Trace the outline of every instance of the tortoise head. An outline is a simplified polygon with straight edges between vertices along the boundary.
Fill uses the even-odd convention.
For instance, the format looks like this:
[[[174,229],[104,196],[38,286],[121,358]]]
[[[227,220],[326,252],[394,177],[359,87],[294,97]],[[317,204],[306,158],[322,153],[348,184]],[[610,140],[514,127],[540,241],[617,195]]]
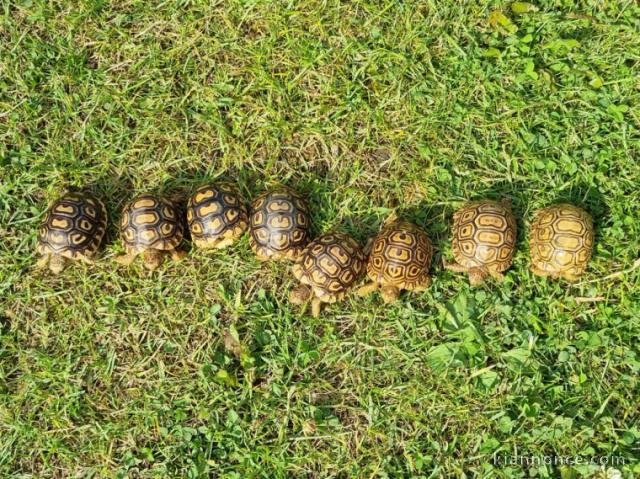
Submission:
[[[49,267],[50,271],[54,274],[58,274],[63,271],[66,264],[66,258],[61,255],[57,254],[52,254],[49,261]]]
[[[164,256],[164,251],[159,250],[155,249],[149,249],[144,252],[144,265],[148,270],[152,271],[158,268],[162,263]]]
[[[500,204],[508,210],[510,211],[512,210],[513,202],[512,198],[508,197],[507,197],[500,199]]]
[[[390,285],[385,285],[380,289],[380,293],[383,300],[385,304],[389,304],[397,300],[401,291],[396,286]]]
[[[290,303],[298,305],[304,304],[307,300],[308,301],[311,296],[311,290],[308,286],[304,285],[300,285],[295,288],[291,290],[289,297]]]
[[[469,270],[469,280],[471,286],[476,286],[481,284],[485,282],[487,278],[488,273],[481,268],[473,268]]]

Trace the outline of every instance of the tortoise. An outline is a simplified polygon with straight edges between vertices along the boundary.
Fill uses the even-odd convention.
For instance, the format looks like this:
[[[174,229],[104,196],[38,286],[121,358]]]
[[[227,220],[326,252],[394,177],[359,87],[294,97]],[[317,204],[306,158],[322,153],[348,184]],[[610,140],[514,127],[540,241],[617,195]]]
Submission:
[[[514,252],[517,233],[516,221],[511,209],[511,201],[506,199],[499,202],[487,200],[469,202],[454,214],[453,234],[452,247],[456,264],[445,264],[445,268],[454,271],[468,273],[471,286],[483,283],[490,276],[499,281],[504,279],[503,272],[507,270],[511,265]]]
[[[186,253],[177,249],[183,238],[183,225],[172,202],[166,199],[148,193],[144,193],[136,197],[124,207],[120,227],[120,233],[127,253],[116,257],[116,261],[123,265],[130,265],[140,253],[144,253],[144,266],[150,270],[154,270],[161,265],[166,254],[170,254],[173,260],[181,260]]]
[[[63,270],[68,260],[79,260],[93,265],[95,255],[105,234],[107,222],[107,212],[105,206],[99,199],[87,192],[68,192],[54,202],[47,211],[39,231],[37,252],[42,256],[38,262],[38,267],[43,268],[47,266],[52,273],[57,274]]]
[[[293,275],[302,283],[290,292],[290,302],[294,304],[303,304],[312,297],[312,316],[319,317],[322,303],[333,303],[343,298],[345,294],[354,283],[359,280],[366,267],[364,254],[358,243],[349,235],[339,232],[331,232],[318,237],[305,248],[293,267]]]
[[[530,241],[531,270],[534,274],[576,281],[585,271],[593,250],[594,234],[592,217],[584,210],[571,204],[561,203],[536,211],[530,230]]]
[[[248,227],[248,212],[245,205],[233,187],[225,183],[211,185],[205,185],[198,188],[189,200],[187,208],[187,220],[193,242],[198,247],[204,249],[222,249],[231,245],[244,234]]]
[[[261,261],[272,259],[286,259],[295,260],[302,252],[309,240],[309,231],[310,221],[306,203],[298,194],[287,188],[279,188],[263,194],[254,200],[251,207],[250,226],[250,247]]]
[[[428,272],[433,254],[432,244],[427,234],[414,224],[402,221],[397,221],[394,214],[383,226],[373,241],[367,264],[367,272],[370,282],[358,290],[358,295],[365,296],[379,288],[384,303],[390,303],[397,300],[401,290],[425,291],[431,282]]]

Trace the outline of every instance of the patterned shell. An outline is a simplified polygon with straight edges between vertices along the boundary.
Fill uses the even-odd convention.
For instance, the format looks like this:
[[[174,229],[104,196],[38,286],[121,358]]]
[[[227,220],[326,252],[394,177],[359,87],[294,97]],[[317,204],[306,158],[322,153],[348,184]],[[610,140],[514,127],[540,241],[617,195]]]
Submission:
[[[76,259],[83,256],[89,258],[94,256],[104,236],[107,223],[107,213],[104,204],[93,196],[85,192],[75,192],[66,194],[52,204],[46,214],[38,235],[38,253],[43,254],[55,253],[70,259]]]
[[[517,226],[515,218],[509,207],[499,202],[491,201],[469,202],[454,214],[453,235],[452,247],[456,262],[462,266],[471,268],[478,267],[485,267],[497,272],[505,271],[510,267],[515,248]]]
[[[385,285],[391,285],[403,289],[412,289],[423,283],[429,269],[433,253],[431,242],[426,233],[412,223],[402,222],[395,222],[383,227],[373,241],[367,267],[368,276],[372,281]]]
[[[340,297],[346,291],[361,277],[365,270],[365,256],[357,242],[345,233],[335,232],[320,236],[307,246],[293,268],[294,276],[302,283],[312,287],[317,297],[327,300]]]
[[[590,215],[582,209],[569,204],[557,204],[538,211],[534,215],[534,220],[531,226],[530,237],[530,249],[532,268],[538,274],[553,276],[563,276],[569,279],[575,279],[584,273],[592,253],[594,241],[593,223]]]
[[[187,220],[193,241],[198,247],[206,249],[214,247],[222,240],[228,239],[234,240],[242,236],[248,227],[248,213],[246,207],[233,187],[224,183],[214,185],[206,185],[198,188],[189,201],[187,209]]]
[[[183,226],[172,203],[165,199],[149,194],[141,194],[124,207],[121,223],[121,236],[129,254],[138,254],[148,249],[167,250],[172,250],[179,245],[183,237]]]
[[[250,220],[250,246],[259,259],[278,259],[283,258],[296,259],[309,241],[309,230],[310,222],[306,202],[294,192],[288,189],[280,189],[263,194],[253,202]]]

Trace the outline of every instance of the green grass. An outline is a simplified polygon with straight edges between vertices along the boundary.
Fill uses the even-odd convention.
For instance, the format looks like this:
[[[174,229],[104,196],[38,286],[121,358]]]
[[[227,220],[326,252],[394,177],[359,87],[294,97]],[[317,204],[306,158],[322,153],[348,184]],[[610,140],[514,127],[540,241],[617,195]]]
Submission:
[[[640,253],[640,8],[635,1],[539,1],[536,12],[515,13],[510,3],[441,1],[162,1],[6,1],[0,5],[0,476],[9,478],[384,477],[615,477],[640,475],[640,286],[640,268],[631,270]],[[248,200],[272,184],[286,183],[304,194],[312,205],[315,234],[337,227],[365,242],[392,210],[426,228],[437,248],[431,289],[387,307],[376,296],[329,306],[319,320],[288,304],[287,292],[294,284],[286,264],[260,264],[249,251],[247,237],[224,254],[193,252],[182,264],[167,264],[151,276],[138,264],[129,270],[116,267],[112,257],[122,252],[115,225],[125,200],[150,189],[183,200],[198,183],[219,178],[235,182]],[[463,275],[442,271],[442,258],[450,258],[450,216],[466,199],[512,197],[519,222],[518,253],[504,283],[471,289]],[[37,227],[49,202],[68,187],[90,187],[106,201],[112,219],[102,259],[94,268],[76,264],[57,278],[34,271]],[[534,277],[528,270],[527,230],[533,209],[566,199],[587,208],[595,218],[597,245],[586,277],[575,285]],[[620,456],[624,466],[500,466],[493,457],[513,455]]]

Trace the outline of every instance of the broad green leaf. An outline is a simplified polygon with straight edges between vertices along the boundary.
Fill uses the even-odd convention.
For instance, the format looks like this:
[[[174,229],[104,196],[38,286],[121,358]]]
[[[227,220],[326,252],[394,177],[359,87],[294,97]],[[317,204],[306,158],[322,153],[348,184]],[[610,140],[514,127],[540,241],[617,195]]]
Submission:
[[[511,9],[513,13],[520,14],[524,14],[534,12],[538,10],[538,7],[530,3],[524,2],[515,2],[511,4]]]
[[[511,34],[517,32],[518,28],[501,10],[493,10],[487,19],[487,23],[493,28],[504,33]]]
[[[513,368],[518,369],[522,368],[530,357],[531,351],[527,348],[518,347],[510,350],[502,354],[502,358],[507,364],[509,366]]]
[[[458,368],[463,366],[462,354],[460,352],[460,343],[444,343],[432,348],[427,355],[427,362],[432,369],[436,372],[443,372],[447,369],[452,368]]]
[[[502,53],[499,49],[492,47],[488,48],[483,51],[483,56],[491,58],[495,58],[499,57],[503,54]]]

